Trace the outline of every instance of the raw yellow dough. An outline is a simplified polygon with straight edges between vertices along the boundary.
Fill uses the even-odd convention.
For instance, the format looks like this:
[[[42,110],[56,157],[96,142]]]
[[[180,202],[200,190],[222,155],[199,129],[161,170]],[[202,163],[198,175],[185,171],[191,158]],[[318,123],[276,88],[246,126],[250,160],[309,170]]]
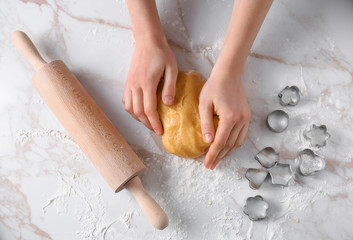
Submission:
[[[164,130],[162,137],[162,141],[167,151],[178,156],[186,158],[196,158],[204,154],[205,150],[209,147],[209,143],[204,142],[202,135],[200,117],[198,108],[199,102],[199,96],[202,88],[205,83],[205,80],[199,72],[189,70],[191,71],[183,71],[179,72],[176,84],[176,91],[173,105],[169,106],[165,105],[162,101],[161,93],[162,89],[161,83],[158,89],[158,111]],[[215,125],[219,122],[216,116],[214,119]]]

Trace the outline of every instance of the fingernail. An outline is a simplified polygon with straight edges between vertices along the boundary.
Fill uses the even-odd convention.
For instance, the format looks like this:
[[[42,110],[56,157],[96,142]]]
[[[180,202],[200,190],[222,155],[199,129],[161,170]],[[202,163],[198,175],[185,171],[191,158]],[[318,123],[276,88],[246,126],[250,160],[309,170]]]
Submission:
[[[161,135],[161,131],[157,129],[154,129],[154,131],[157,135]]]
[[[172,96],[168,96],[170,95],[164,97],[164,103],[168,105],[171,105],[173,103],[173,99]]]
[[[206,143],[210,143],[212,140],[212,135],[208,133],[207,132],[204,136],[204,138],[206,142]]]

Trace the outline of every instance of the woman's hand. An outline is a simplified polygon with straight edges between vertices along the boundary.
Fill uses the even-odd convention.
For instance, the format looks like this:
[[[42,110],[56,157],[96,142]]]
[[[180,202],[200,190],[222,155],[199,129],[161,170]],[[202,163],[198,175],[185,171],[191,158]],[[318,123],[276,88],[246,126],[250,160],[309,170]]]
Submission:
[[[245,94],[243,90],[241,79],[242,71],[231,71],[224,67],[216,64],[209,79],[204,86],[201,92],[200,97],[199,109],[201,120],[201,126],[204,139],[207,142],[212,142],[205,158],[204,164],[207,168],[214,169],[220,160],[222,158],[228,155],[243,144],[245,140],[248,131],[251,115]],[[214,114],[218,115],[219,119],[218,127],[216,133],[214,128],[213,119]]]
[[[125,105],[125,110],[131,114],[135,119],[141,122],[147,127],[155,132],[156,134],[161,135],[163,130],[157,110],[157,87],[162,78],[164,78],[164,84],[162,92],[162,99],[165,105],[171,105],[173,102],[175,94],[175,85],[178,72],[176,59],[166,40],[150,41],[145,39],[145,41],[136,42],[136,45],[131,62],[128,74],[124,93],[123,102]]]

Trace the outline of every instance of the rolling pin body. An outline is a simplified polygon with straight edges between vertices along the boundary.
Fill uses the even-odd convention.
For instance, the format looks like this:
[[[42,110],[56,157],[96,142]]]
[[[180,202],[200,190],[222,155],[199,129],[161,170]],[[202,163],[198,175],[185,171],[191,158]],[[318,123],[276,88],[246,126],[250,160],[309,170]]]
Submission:
[[[114,191],[117,192],[123,189],[125,183],[145,169],[144,165],[132,150],[124,139],[92,98],[62,61],[56,60],[40,68],[35,74],[32,79],[33,85],[49,107],[50,107],[56,116],[85,154],[93,163]]]
[[[44,61],[31,41],[25,33],[16,30],[12,35],[12,40],[14,44],[20,51],[35,67],[37,71],[32,79],[33,85],[56,116],[85,154],[91,161],[114,191],[118,192],[124,188],[128,189],[135,197],[139,203],[143,211],[153,226],[159,229],[164,229],[168,224],[168,218],[164,211],[144,189],[138,176],[143,172],[145,166],[133,151],[125,140],[84,88],[62,61],[58,60],[52,62],[48,64]]]

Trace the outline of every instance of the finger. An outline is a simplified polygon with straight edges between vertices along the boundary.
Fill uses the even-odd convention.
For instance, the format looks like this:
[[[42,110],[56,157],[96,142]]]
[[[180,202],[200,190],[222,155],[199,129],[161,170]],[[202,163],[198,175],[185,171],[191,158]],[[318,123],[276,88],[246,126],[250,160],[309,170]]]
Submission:
[[[220,158],[220,156],[228,151],[229,150],[223,149],[216,158],[211,167],[209,168],[212,170],[213,170],[222,158],[221,156]]]
[[[210,168],[223,148],[224,148],[227,141],[229,137],[231,130],[235,124],[230,121],[224,120],[221,118],[217,129],[214,142],[211,145],[207,154],[205,158],[205,167]]]
[[[232,147],[226,152],[224,154],[222,157],[222,158],[228,156],[235,150],[240,146],[236,145],[236,143],[240,136],[240,134],[243,130],[245,126],[244,124],[242,127],[237,134],[237,135]]]
[[[223,157],[227,155],[227,153],[233,149],[235,145],[240,133],[244,126],[244,124],[239,124],[239,123],[235,125],[231,133],[229,139],[229,141],[226,145],[226,151],[221,154],[220,155],[221,160]]]
[[[124,99],[125,99],[124,108],[125,106],[125,111],[127,112],[133,117],[137,120],[138,120],[133,111],[132,94],[132,93],[129,89],[125,90]]]
[[[212,142],[214,137],[214,131],[213,110],[213,106],[212,102],[208,101],[209,102],[201,101],[200,101],[199,105],[199,109],[201,124],[201,128],[203,137],[205,142],[208,143]]]
[[[151,125],[146,116],[144,112],[143,97],[142,89],[139,88],[133,92],[133,109],[134,113],[139,120],[140,121],[148,128],[152,130],[152,129]]]
[[[249,123],[245,124],[243,128],[242,128],[240,132],[237,140],[234,146],[226,155],[227,156],[231,154],[231,153],[242,145],[243,145],[244,142],[246,138],[248,131],[249,127]]]
[[[236,127],[237,126],[234,126],[230,133],[229,137],[225,145],[225,146],[219,153],[215,160],[210,167],[210,168],[212,171],[224,155],[226,153],[233,147],[233,143],[234,145],[236,138],[233,142],[234,135],[234,131]]]
[[[235,144],[235,148],[237,148],[241,147],[244,143],[247,136],[249,127],[249,123],[247,123],[244,127],[240,133],[238,138]]]
[[[164,83],[162,91],[162,99],[164,104],[168,105],[172,105],[174,100],[175,92],[175,88],[178,72],[177,66],[173,64],[174,65],[167,65],[165,69],[164,78]]]
[[[148,90],[146,89],[143,93],[144,111],[150,123],[153,130],[157,135],[161,135],[163,131],[162,125],[157,111],[157,98],[156,89],[152,89]]]
[[[225,146],[221,151],[217,157],[217,158],[213,163],[210,168],[211,169],[213,170],[222,158],[233,148],[238,137],[239,133],[243,126],[244,125],[236,124],[231,131],[231,132]]]

